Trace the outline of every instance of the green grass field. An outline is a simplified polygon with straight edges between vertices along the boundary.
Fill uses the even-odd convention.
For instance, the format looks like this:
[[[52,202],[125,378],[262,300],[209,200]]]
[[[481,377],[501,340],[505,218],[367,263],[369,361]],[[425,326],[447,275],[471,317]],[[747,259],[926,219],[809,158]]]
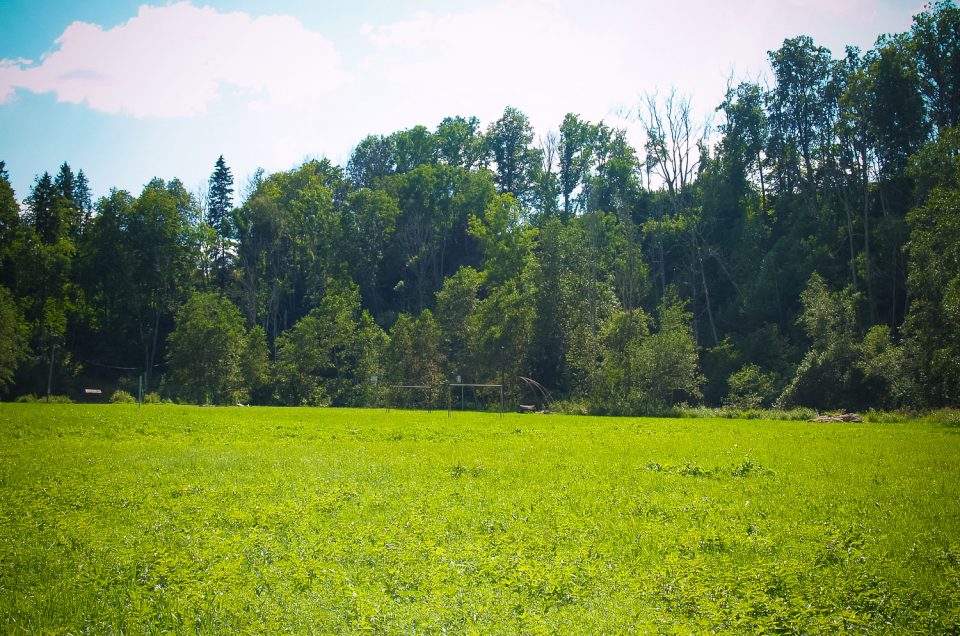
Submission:
[[[960,628],[960,429],[933,423],[857,424],[543,416],[361,410],[95,406],[4,404],[0,406],[0,632],[9,633],[558,633],[823,632],[958,633]]]

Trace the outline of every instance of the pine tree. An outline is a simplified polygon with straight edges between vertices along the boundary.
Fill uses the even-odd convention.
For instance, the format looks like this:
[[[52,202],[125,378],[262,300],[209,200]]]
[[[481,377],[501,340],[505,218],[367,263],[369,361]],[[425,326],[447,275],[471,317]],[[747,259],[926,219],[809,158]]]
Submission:
[[[27,200],[29,208],[29,218],[41,242],[48,244],[54,243],[61,237],[62,225],[57,189],[49,173],[45,172],[42,176],[38,177]]]
[[[88,180],[81,168],[76,175],[73,187],[73,193],[72,197],[85,222],[88,219],[92,211],[92,197]]]
[[[209,180],[207,216],[207,224],[214,229],[216,236],[214,263],[218,285],[221,289],[225,288],[227,264],[227,249],[232,235],[231,212],[232,208],[233,178],[230,170],[225,163],[223,155],[220,155],[215,165],[215,169]]]
[[[79,237],[83,220],[83,214],[76,198],[78,181],[76,176],[67,162],[63,162],[53,183],[56,191],[61,225],[60,229],[67,231],[70,237],[75,240]]]
[[[63,197],[73,201],[74,197],[74,191],[75,177],[73,172],[67,162],[63,162],[54,181],[58,193]]]

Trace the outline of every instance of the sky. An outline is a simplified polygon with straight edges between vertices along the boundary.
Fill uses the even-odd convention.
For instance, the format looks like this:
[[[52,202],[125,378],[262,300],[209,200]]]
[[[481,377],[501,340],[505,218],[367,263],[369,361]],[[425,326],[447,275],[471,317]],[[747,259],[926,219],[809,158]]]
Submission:
[[[697,117],[707,118],[722,100],[728,81],[764,80],[768,72],[767,52],[779,48],[785,38],[805,34],[840,57],[848,44],[870,49],[879,34],[906,31],[924,0],[590,0],[355,0],[216,0],[144,3],[121,0],[0,0],[0,160],[4,160],[18,199],[24,199],[36,177],[46,171],[54,174],[63,160],[86,174],[96,197],[115,187],[137,194],[152,177],[180,178],[189,189],[200,192],[221,153],[235,176],[237,192],[259,166],[269,173],[291,169],[306,159],[324,157],[344,165],[353,147],[367,134],[386,134],[420,124],[432,129],[446,116],[477,116],[485,128],[510,105],[526,113],[540,136],[558,128],[566,112],[628,128],[636,147],[643,143],[634,118],[643,95],[675,91],[691,97]]]

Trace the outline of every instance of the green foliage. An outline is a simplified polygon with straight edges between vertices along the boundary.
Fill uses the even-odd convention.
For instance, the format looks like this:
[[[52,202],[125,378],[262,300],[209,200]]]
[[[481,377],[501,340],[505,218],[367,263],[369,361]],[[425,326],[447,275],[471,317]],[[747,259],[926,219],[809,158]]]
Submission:
[[[178,397],[192,403],[235,403],[242,388],[241,372],[254,373],[250,366],[257,364],[250,359],[244,360],[246,368],[241,369],[241,361],[246,347],[243,325],[239,310],[229,301],[215,293],[197,292],[182,307],[176,318],[176,327],[169,337],[167,358]]]
[[[908,280],[912,300],[905,327],[908,352],[919,389],[929,405],[954,405],[960,403],[960,247],[956,238],[960,233],[960,145],[960,128],[945,130],[939,139],[927,145],[914,159],[911,170],[918,182],[920,204],[909,213],[910,241],[907,248],[910,256]]]
[[[866,79],[868,92],[867,101],[868,120],[865,133],[875,138],[878,158],[884,175],[893,178],[903,173],[911,156],[919,150],[929,133],[929,124],[925,117],[920,79],[910,56],[910,42],[902,38],[889,38],[867,57],[868,66]]]
[[[515,377],[528,374],[528,355],[533,329],[534,309],[529,288],[524,281],[511,280],[490,291],[490,295],[478,303],[477,309],[470,318],[468,332],[471,339],[469,345],[474,366],[464,377],[472,377],[474,382],[503,383],[507,393],[521,390],[515,381]]]
[[[221,154],[215,164],[215,168],[209,179],[207,200],[206,223],[213,230],[215,238],[213,262],[216,269],[216,277],[221,290],[224,285],[227,272],[227,255],[234,232],[231,221],[233,204],[233,177]]]
[[[451,276],[445,279],[442,289],[437,293],[435,318],[442,333],[442,353],[454,374],[464,375],[471,363],[469,345],[474,336],[471,332],[472,317],[479,303],[478,295],[482,282],[482,275],[471,267],[463,267]]]
[[[397,328],[394,362],[423,354],[416,374],[492,381],[522,375],[542,381],[556,396],[605,412],[676,412],[676,403],[764,405],[779,391],[784,403],[830,408],[923,407],[960,404],[960,256],[957,252],[960,12],[952,1],[941,0],[924,7],[908,32],[882,36],[869,51],[850,47],[838,56],[805,35],[789,39],[769,54],[771,86],[746,82],[727,87],[715,132],[694,117],[690,96],[647,94],[637,119],[644,137],[567,113],[555,131],[536,137],[528,116],[511,106],[484,128],[476,117],[445,117],[433,130],[423,125],[362,139],[343,168],[321,158],[269,176],[258,170],[233,209],[233,178],[222,156],[216,161],[205,202],[198,201],[179,180],[151,180],[137,197],[113,189],[92,206],[86,176],[65,163],[37,177],[21,207],[0,161],[0,286],[9,289],[15,314],[4,325],[25,324],[28,351],[4,333],[19,364],[0,361],[0,382],[14,394],[76,392],[88,382],[116,387],[120,370],[143,372],[147,391],[158,390],[194,401],[306,404],[374,404],[378,396],[368,377],[384,373],[385,327]],[[240,308],[220,329],[231,333],[227,348],[215,338],[185,348],[177,317],[188,298],[216,289]],[[219,365],[188,371],[186,350],[221,349]],[[422,336],[432,343],[421,351],[412,343]]]
[[[261,326],[257,325],[247,332],[239,352],[237,362],[237,370],[240,388],[235,396],[238,401],[243,402],[249,401],[258,404],[264,404],[270,402],[270,365],[269,352],[265,332]]]
[[[110,395],[109,402],[112,404],[133,404],[137,403],[137,399],[129,393],[121,389],[117,389]]]
[[[697,349],[691,329],[691,317],[684,302],[672,293],[665,297],[658,310],[656,329],[651,331],[653,321],[640,310],[616,313],[605,323],[601,336],[602,360],[591,395],[593,412],[619,414],[660,412],[679,403],[700,398],[703,378],[700,373]]]
[[[14,289],[16,282],[16,257],[18,242],[22,240],[23,229],[21,223],[19,207],[12,187],[6,178],[0,178],[0,286],[5,286],[9,289]]]
[[[394,133],[391,137],[395,154],[396,170],[401,173],[406,173],[420,166],[434,163],[436,158],[435,143],[432,133],[425,127],[421,125],[407,130]]]
[[[951,427],[960,427],[960,410],[956,409],[939,409],[926,415],[925,420],[939,425]]]
[[[52,394],[39,397],[32,394],[25,394],[17,397],[14,401],[18,403],[35,404],[33,403],[46,404],[73,404],[73,400],[69,396]]]
[[[595,410],[599,412],[628,413],[636,409],[646,396],[640,384],[642,359],[645,353],[644,344],[649,338],[650,320],[640,309],[628,312],[617,312],[605,323],[600,337],[603,350],[603,360],[598,373],[594,376],[596,384],[591,392]]]
[[[388,338],[374,322],[366,310],[361,309],[359,291],[355,285],[336,283],[328,291],[318,306],[278,338],[276,360],[274,367],[276,398],[281,404],[298,405],[365,405],[375,403],[375,391],[369,380],[371,376],[382,374],[382,357]]]
[[[173,403],[169,400],[162,399],[159,393],[155,392],[151,392],[143,395],[143,404],[157,405],[158,404],[166,404]]]
[[[836,96],[834,65],[829,49],[816,45],[808,35],[785,40],[779,50],[769,52],[770,62],[777,82],[771,93],[771,142],[766,153],[776,160],[776,172],[781,189],[788,191],[803,185],[810,194],[816,186],[818,154],[822,149],[817,142],[828,134],[837,110],[830,103]]]
[[[382,307],[384,301],[382,288],[381,269],[386,253],[395,232],[399,213],[397,200],[380,190],[361,189],[350,194],[347,200],[343,219],[345,240],[355,251],[350,261],[352,277],[357,282],[366,305],[376,311]]]
[[[281,404],[315,406],[325,406],[329,404],[329,397],[319,377],[328,367],[329,352],[324,349],[322,343],[324,324],[317,316],[311,314],[299,320],[290,330],[283,333],[277,340],[277,357],[274,367],[276,398]]]
[[[857,296],[849,289],[838,292],[831,292],[820,275],[815,273],[801,295],[803,310],[798,320],[811,342],[811,347],[800,364],[793,379],[783,392],[780,400],[785,406],[800,405],[822,408],[856,407],[859,396],[855,394],[859,377],[854,375],[857,356],[856,311]]]
[[[776,396],[776,375],[765,371],[755,364],[747,364],[728,378],[729,392],[725,402],[735,409],[756,409],[770,406]]]
[[[21,313],[8,289],[0,285],[0,390],[5,390],[12,382],[19,364],[27,358],[29,353],[28,342],[28,330]]]
[[[389,335],[389,343],[386,353],[386,361],[387,379],[393,384],[428,386],[433,388],[413,394],[393,396],[392,403],[397,404],[397,399],[413,397],[413,401],[403,399],[403,403],[408,406],[414,404],[422,406],[436,405],[442,393],[442,386],[445,381],[444,370],[447,363],[442,353],[442,336],[439,326],[429,310],[425,310],[415,318],[407,314],[400,314]]]
[[[910,34],[910,43],[930,117],[941,132],[960,125],[960,36],[960,11],[952,0],[936,0],[927,4],[924,11],[915,16]]]
[[[468,232],[469,217],[482,215],[497,195],[490,173],[484,170],[472,174],[463,169],[445,165],[423,165],[408,173],[384,180],[384,189],[398,202],[400,213],[394,238],[383,268],[388,273],[395,304],[420,310],[429,306],[435,294],[442,286],[444,278],[471,261],[466,256],[476,253],[476,244]]]
[[[439,159],[449,165],[460,167],[470,170],[485,164],[484,156],[486,151],[482,132],[480,130],[479,120],[475,117],[463,118],[465,117],[445,117],[438,126],[433,136]]]
[[[865,335],[860,347],[860,359],[855,363],[863,375],[864,381],[871,389],[868,394],[879,408],[891,408],[913,405],[917,399],[917,388],[913,381],[907,362],[905,349],[894,343],[890,329],[885,325],[874,325]]]
[[[470,217],[469,232],[479,243],[485,259],[486,266],[483,272],[485,282],[490,288],[519,277],[532,255],[532,250],[537,232],[525,222],[519,204],[511,194],[497,196],[483,213],[482,219],[475,216]]]
[[[637,362],[640,392],[644,401],[657,405],[672,405],[684,400],[700,398],[703,378],[700,373],[697,347],[692,330],[692,315],[687,310],[686,304],[673,294],[666,294],[658,308],[657,321],[658,330],[643,342]]]
[[[493,162],[496,166],[495,181],[501,194],[509,193],[521,201],[527,200],[531,192],[537,170],[541,161],[540,152],[532,147],[533,137],[533,130],[528,118],[516,108],[507,107],[500,119],[490,124],[486,134],[486,144]]]
[[[781,395],[780,402],[785,405],[803,405],[823,409],[838,408],[855,409],[864,408],[872,403],[885,408],[907,405],[915,399],[915,388],[908,374],[903,349],[894,343],[888,326],[876,325],[860,338],[855,319],[858,297],[848,289],[840,292],[830,292],[819,275],[814,274],[802,295],[803,311],[798,321],[804,328],[813,345],[799,365],[793,379]]]

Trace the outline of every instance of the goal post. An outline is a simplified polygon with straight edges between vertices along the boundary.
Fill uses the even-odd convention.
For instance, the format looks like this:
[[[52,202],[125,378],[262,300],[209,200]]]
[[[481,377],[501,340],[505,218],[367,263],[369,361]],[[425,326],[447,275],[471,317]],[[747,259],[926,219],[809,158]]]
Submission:
[[[390,389],[392,394],[395,390],[408,394],[416,394],[422,391],[426,399],[427,411],[432,412],[435,396],[430,394],[439,387],[430,385],[410,385],[396,384],[385,387]],[[388,413],[391,409],[392,404],[395,400],[387,399],[386,410]]]
[[[462,383],[448,383],[448,417],[452,416],[453,390],[456,388],[464,389],[465,388],[473,388],[475,396],[477,388],[484,388],[499,389],[499,413],[502,418],[504,411],[504,399],[503,384]]]

